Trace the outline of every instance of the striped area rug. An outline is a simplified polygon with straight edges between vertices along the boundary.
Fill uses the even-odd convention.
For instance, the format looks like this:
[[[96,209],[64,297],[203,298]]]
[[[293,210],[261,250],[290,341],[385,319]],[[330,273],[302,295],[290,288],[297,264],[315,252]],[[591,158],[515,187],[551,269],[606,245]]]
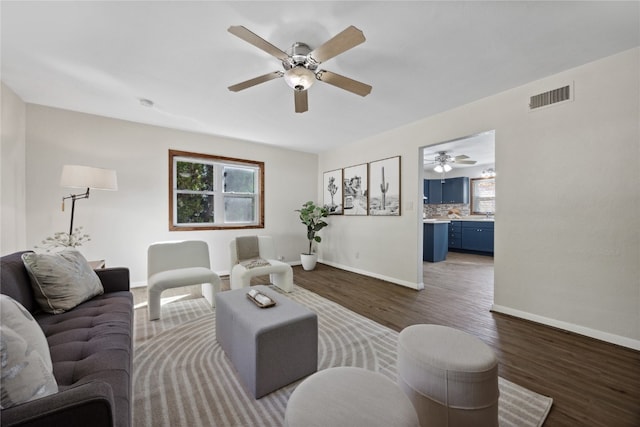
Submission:
[[[214,313],[203,298],[178,299],[163,306],[161,320],[148,322],[146,306],[135,310],[134,403],[134,426],[237,426],[258,427],[282,426],[287,400],[300,380],[257,400],[244,390],[233,367],[216,341]],[[308,307],[318,314],[319,330],[319,370],[337,366],[356,366],[379,372],[396,382],[396,346],[398,333],[353,312],[316,294],[296,286],[288,297]],[[526,427],[543,425],[553,400],[500,378],[499,422],[501,427],[510,426]]]

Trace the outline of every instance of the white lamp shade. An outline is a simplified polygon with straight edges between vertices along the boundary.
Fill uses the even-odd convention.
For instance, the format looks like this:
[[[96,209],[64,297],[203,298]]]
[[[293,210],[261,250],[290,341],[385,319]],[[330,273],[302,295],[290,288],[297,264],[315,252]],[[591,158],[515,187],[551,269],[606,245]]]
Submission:
[[[442,173],[443,171],[443,166],[441,165],[437,165],[434,167],[434,171],[438,173]]]
[[[302,66],[296,66],[284,72],[284,79],[288,86],[295,90],[299,91],[306,90],[314,83],[316,78],[314,73],[308,69]]]
[[[115,170],[111,170],[91,167],[74,165],[64,165],[60,181],[61,187],[82,188],[87,188],[105,190],[117,190],[117,179]]]
[[[444,164],[444,166],[443,167],[445,172],[448,172],[452,170],[452,167],[448,164]]]

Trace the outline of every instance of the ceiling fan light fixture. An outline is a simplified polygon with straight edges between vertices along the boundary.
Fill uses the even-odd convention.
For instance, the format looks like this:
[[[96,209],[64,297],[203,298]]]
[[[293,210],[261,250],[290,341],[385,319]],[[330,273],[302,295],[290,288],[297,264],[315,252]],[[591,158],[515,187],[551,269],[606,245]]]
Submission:
[[[434,168],[434,171],[438,173],[448,172],[452,170],[452,168],[449,164],[445,163],[439,163],[441,164],[437,164]]]
[[[303,91],[308,89],[315,82],[316,78],[315,73],[301,65],[299,65],[284,71],[284,79],[288,86],[297,91]]]

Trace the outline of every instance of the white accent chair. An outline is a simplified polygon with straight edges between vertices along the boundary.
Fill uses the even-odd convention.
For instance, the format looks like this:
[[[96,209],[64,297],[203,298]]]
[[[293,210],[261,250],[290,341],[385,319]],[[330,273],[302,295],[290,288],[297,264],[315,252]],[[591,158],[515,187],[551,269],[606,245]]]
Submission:
[[[208,244],[203,241],[171,241],[154,243],[149,246],[147,263],[148,271],[147,287],[149,320],[159,319],[161,314],[161,293],[168,289],[196,285],[201,285],[202,296],[214,307],[215,301],[215,294],[220,291],[221,283],[219,276],[210,269],[210,262]]]
[[[276,259],[275,247],[271,236],[258,236],[258,242],[260,258],[267,260],[271,265],[250,268],[248,269],[239,263],[236,247],[236,239],[232,240],[229,245],[231,262],[230,281],[230,289],[238,289],[250,286],[251,277],[270,275],[270,281],[275,285],[287,292],[293,292],[293,271],[290,265]]]

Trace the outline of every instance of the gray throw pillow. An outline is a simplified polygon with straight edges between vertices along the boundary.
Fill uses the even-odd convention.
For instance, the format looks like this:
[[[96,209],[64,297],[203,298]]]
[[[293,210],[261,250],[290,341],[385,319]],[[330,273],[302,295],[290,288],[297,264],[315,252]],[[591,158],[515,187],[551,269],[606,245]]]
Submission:
[[[58,387],[52,369],[52,364],[47,341],[40,327],[26,309],[10,297],[4,295],[0,297],[0,315],[1,319],[0,328],[0,374],[1,402],[0,407],[4,409],[22,403],[40,398],[58,392]]]
[[[101,281],[81,253],[76,250],[69,249],[55,254],[46,254],[26,253],[22,255],[23,262],[29,274],[36,299],[41,309],[48,313],[57,314],[70,310],[79,304],[96,296],[105,293]]]

